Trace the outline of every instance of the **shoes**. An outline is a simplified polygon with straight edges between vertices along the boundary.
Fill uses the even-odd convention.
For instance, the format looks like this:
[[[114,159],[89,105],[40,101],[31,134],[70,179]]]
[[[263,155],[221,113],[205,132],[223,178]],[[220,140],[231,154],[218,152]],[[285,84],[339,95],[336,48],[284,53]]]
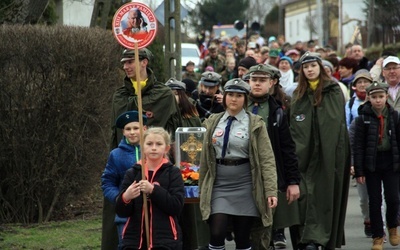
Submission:
[[[372,232],[371,225],[369,221],[365,221],[364,224],[364,232],[367,238],[371,238],[372,236]]]
[[[318,246],[317,245],[313,243],[309,243],[305,248],[305,250],[318,250]]]
[[[286,244],[287,246],[285,235],[282,233],[276,233],[273,235],[273,239],[274,245],[276,248],[286,248]]]
[[[374,238],[373,241],[373,245],[371,249],[372,250],[383,250],[383,247],[384,241],[383,237],[376,237],[378,238]]]
[[[393,228],[389,229],[389,241],[392,246],[396,246],[399,245],[400,239],[400,237],[397,232],[397,228]]]

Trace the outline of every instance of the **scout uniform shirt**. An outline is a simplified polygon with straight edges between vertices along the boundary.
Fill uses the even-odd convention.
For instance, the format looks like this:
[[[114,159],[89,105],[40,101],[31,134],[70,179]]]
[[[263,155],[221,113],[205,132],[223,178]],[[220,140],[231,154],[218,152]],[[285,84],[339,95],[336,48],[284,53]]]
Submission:
[[[225,157],[227,159],[234,159],[249,158],[249,118],[247,114],[244,109],[234,117],[237,119],[232,122],[230,131],[229,140]],[[221,118],[213,133],[212,141],[214,148],[216,152],[216,158],[221,159],[223,140],[225,132],[225,128],[228,121],[229,115],[226,111],[225,114]]]

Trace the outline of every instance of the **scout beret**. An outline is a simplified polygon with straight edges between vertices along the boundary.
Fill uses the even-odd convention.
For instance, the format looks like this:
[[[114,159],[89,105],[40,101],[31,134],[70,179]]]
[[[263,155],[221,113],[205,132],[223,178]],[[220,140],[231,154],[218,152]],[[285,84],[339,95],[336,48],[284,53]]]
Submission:
[[[300,58],[301,64],[312,62],[319,61],[322,63],[320,56],[319,58],[319,53],[313,53],[307,52]]]
[[[172,90],[186,90],[186,84],[182,82],[175,79],[175,78],[171,78],[164,84],[167,86]]]
[[[127,111],[119,116],[116,120],[116,127],[122,129],[126,126],[125,125],[131,122],[139,122],[139,116],[137,111]],[[145,115],[141,115],[143,116],[143,124],[145,125],[147,122],[147,118]]]
[[[125,49],[122,54],[122,57],[121,62],[124,62],[130,60],[134,60],[135,58],[135,50],[131,49]],[[149,61],[152,59],[153,55],[151,51],[146,48],[144,48],[138,50],[139,54],[139,60],[148,59]]]
[[[243,80],[239,78],[236,78],[232,79],[227,82],[226,83],[224,87],[224,92],[232,92],[249,94],[250,92],[250,85]]]
[[[210,86],[210,87],[219,85],[221,81],[221,75],[215,72],[207,71],[205,71],[201,76],[200,82],[206,86]]]
[[[259,65],[252,66],[249,70],[248,75],[249,73],[250,77],[273,77],[274,73],[271,67],[265,64],[257,64]],[[264,73],[265,74],[260,74],[260,73]]]
[[[389,85],[385,83],[381,82],[374,81],[366,90],[366,91],[368,94],[369,95],[379,92],[388,92]]]

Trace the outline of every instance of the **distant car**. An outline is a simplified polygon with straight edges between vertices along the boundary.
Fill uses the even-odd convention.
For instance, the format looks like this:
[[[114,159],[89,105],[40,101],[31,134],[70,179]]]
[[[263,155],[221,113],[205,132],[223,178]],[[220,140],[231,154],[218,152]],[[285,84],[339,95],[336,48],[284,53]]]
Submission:
[[[182,69],[185,70],[186,64],[190,61],[191,61],[195,63],[195,71],[197,71],[200,67],[201,64],[200,51],[197,45],[196,44],[188,43],[181,43],[181,61]]]
[[[195,63],[195,71],[198,71],[202,63],[202,61],[199,48],[196,44],[188,43],[181,43],[181,61],[182,71],[185,71],[186,65],[189,61],[191,61]],[[165,51],[165,44],[163,47],[163,51]]]

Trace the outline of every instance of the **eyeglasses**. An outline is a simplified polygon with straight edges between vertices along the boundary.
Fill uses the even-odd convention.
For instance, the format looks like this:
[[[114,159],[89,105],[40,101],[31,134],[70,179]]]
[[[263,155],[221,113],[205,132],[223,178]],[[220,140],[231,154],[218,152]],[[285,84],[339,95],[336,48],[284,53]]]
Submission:
[[[388,71],[394,70],[393,71],[400,68],[400,66],[396,66],[394,67],[384,67],[383,70]]]

